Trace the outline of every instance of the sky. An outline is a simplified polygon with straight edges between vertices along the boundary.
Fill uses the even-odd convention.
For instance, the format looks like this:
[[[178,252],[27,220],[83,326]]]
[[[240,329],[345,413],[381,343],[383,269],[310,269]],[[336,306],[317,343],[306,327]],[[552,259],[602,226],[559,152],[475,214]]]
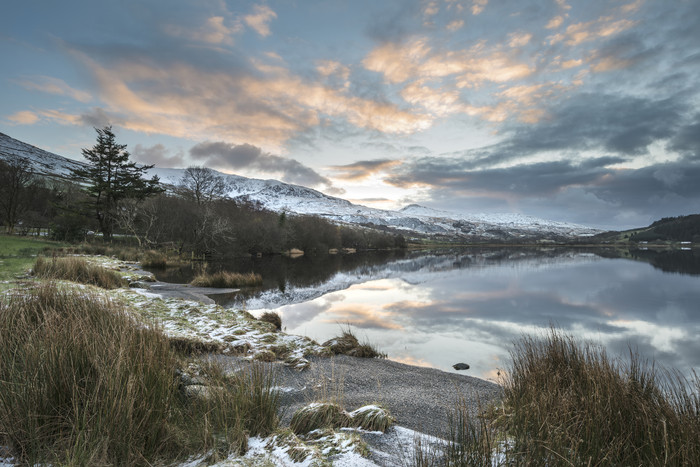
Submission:
[[[109,124],[137,162],[164,167],[202,166],[250,177],[275,179],[306,186],[371,207],[396,209],[412,203],[463,213],[518,213],[614,230],[642,226],[660,218],[700,212],[700,0],[239,0],[62,0],[5,0],[0,17],[0,132],[68,158],[82,160],[81,149],[95,144],[95,129]]]

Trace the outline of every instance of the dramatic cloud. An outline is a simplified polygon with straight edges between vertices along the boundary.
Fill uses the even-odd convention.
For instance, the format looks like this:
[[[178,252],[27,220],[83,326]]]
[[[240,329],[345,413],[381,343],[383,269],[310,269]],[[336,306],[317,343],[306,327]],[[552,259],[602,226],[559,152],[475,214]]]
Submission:
[[[205,166],[222,170],[233,170],[250,169],[278,176],[283,180],[292,183],[310,186],[326,185],[330,187],[333,182],[295,160],[267,153],[260,148],[249,144],[233,145],[222,142],[204,142],[196,145],[190,149],[190,155]]]

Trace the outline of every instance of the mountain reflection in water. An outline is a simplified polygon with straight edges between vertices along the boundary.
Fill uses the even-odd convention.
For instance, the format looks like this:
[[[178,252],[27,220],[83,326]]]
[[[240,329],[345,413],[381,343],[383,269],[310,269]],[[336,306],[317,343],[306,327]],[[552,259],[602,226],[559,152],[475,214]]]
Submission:
[[[255,315],[267,310],[277,310],[288,333],[307,335],[321,342],[337,334],[345,323],[351,324],[359,338],[368,340],[394,360],[452,371],[451,365],[457,362],[469,363],[472,367],[466,374],[493,379],[499,369],[507,368],[509,345],[524,333],[543,333],[552,325],[572,334],[604,344],[612,355],[627,356],[629,348],[638,349],[642,356],[689,373],[700,366],[700,251],[683,251],[506,248],[498,249],[475,249],[393,253],[296,259],[282,258],[237,266],[239,271],[254,269],[269,280],[261,290],[219,298],[227,306],[244,307]]]

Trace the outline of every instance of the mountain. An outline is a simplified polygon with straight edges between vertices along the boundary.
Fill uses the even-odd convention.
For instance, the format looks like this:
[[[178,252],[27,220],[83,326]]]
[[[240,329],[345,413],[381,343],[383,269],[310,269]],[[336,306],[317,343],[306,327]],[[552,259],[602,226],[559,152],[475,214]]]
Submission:
[[[563,240],[596,234],[601,231],[579,225],[552,221],[516,214],[462,214],[437,210],[413,204],[398,211],[377,209],[355,204],[343,199],[327,195],[315,190],[274,180],[253,179],[231,174],[221,174],[229,185],[228,194],[230,198],[255,205],[272,211],[299,214],[317,215],[338,223],[356,224],[411,236],[429,237],[442,240],[481,241],[510,241]],[[69,178],[70,168],[85,165],[40,149],[0,133],[0,158],[23,157],[37,173]],[[149,171],[149,176],[158,175],[163,183],[176,185],[184,173],[184,169],[154,168]]]

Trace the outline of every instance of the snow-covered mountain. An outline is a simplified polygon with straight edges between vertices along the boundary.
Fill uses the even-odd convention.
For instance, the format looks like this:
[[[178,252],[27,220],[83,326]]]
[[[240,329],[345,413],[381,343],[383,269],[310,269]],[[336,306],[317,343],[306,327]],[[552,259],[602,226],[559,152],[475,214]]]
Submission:
[[[462,214],[437,210],[413,204],[398,211],[377,209],[355,204],[343,199],[327,195],[315,190],[274,180],[263,180],[222,173],[229,187],[228,194],[230,198],[253,204],[272,211],[321,216],[338,223],[357,224],[405,234],[468,240],[508,240],[563,239],[593,235],[601,231],[580,225],[552,221],[516,214]],[[39,173],[66,177],[70,175],[70,168],[84,164],[45,151],[0,133],[0,158],[22,157]],[[184,173],[184,169],[154,168],[149,171],[149,175],[158,175],[163,183],[177,185]]]

